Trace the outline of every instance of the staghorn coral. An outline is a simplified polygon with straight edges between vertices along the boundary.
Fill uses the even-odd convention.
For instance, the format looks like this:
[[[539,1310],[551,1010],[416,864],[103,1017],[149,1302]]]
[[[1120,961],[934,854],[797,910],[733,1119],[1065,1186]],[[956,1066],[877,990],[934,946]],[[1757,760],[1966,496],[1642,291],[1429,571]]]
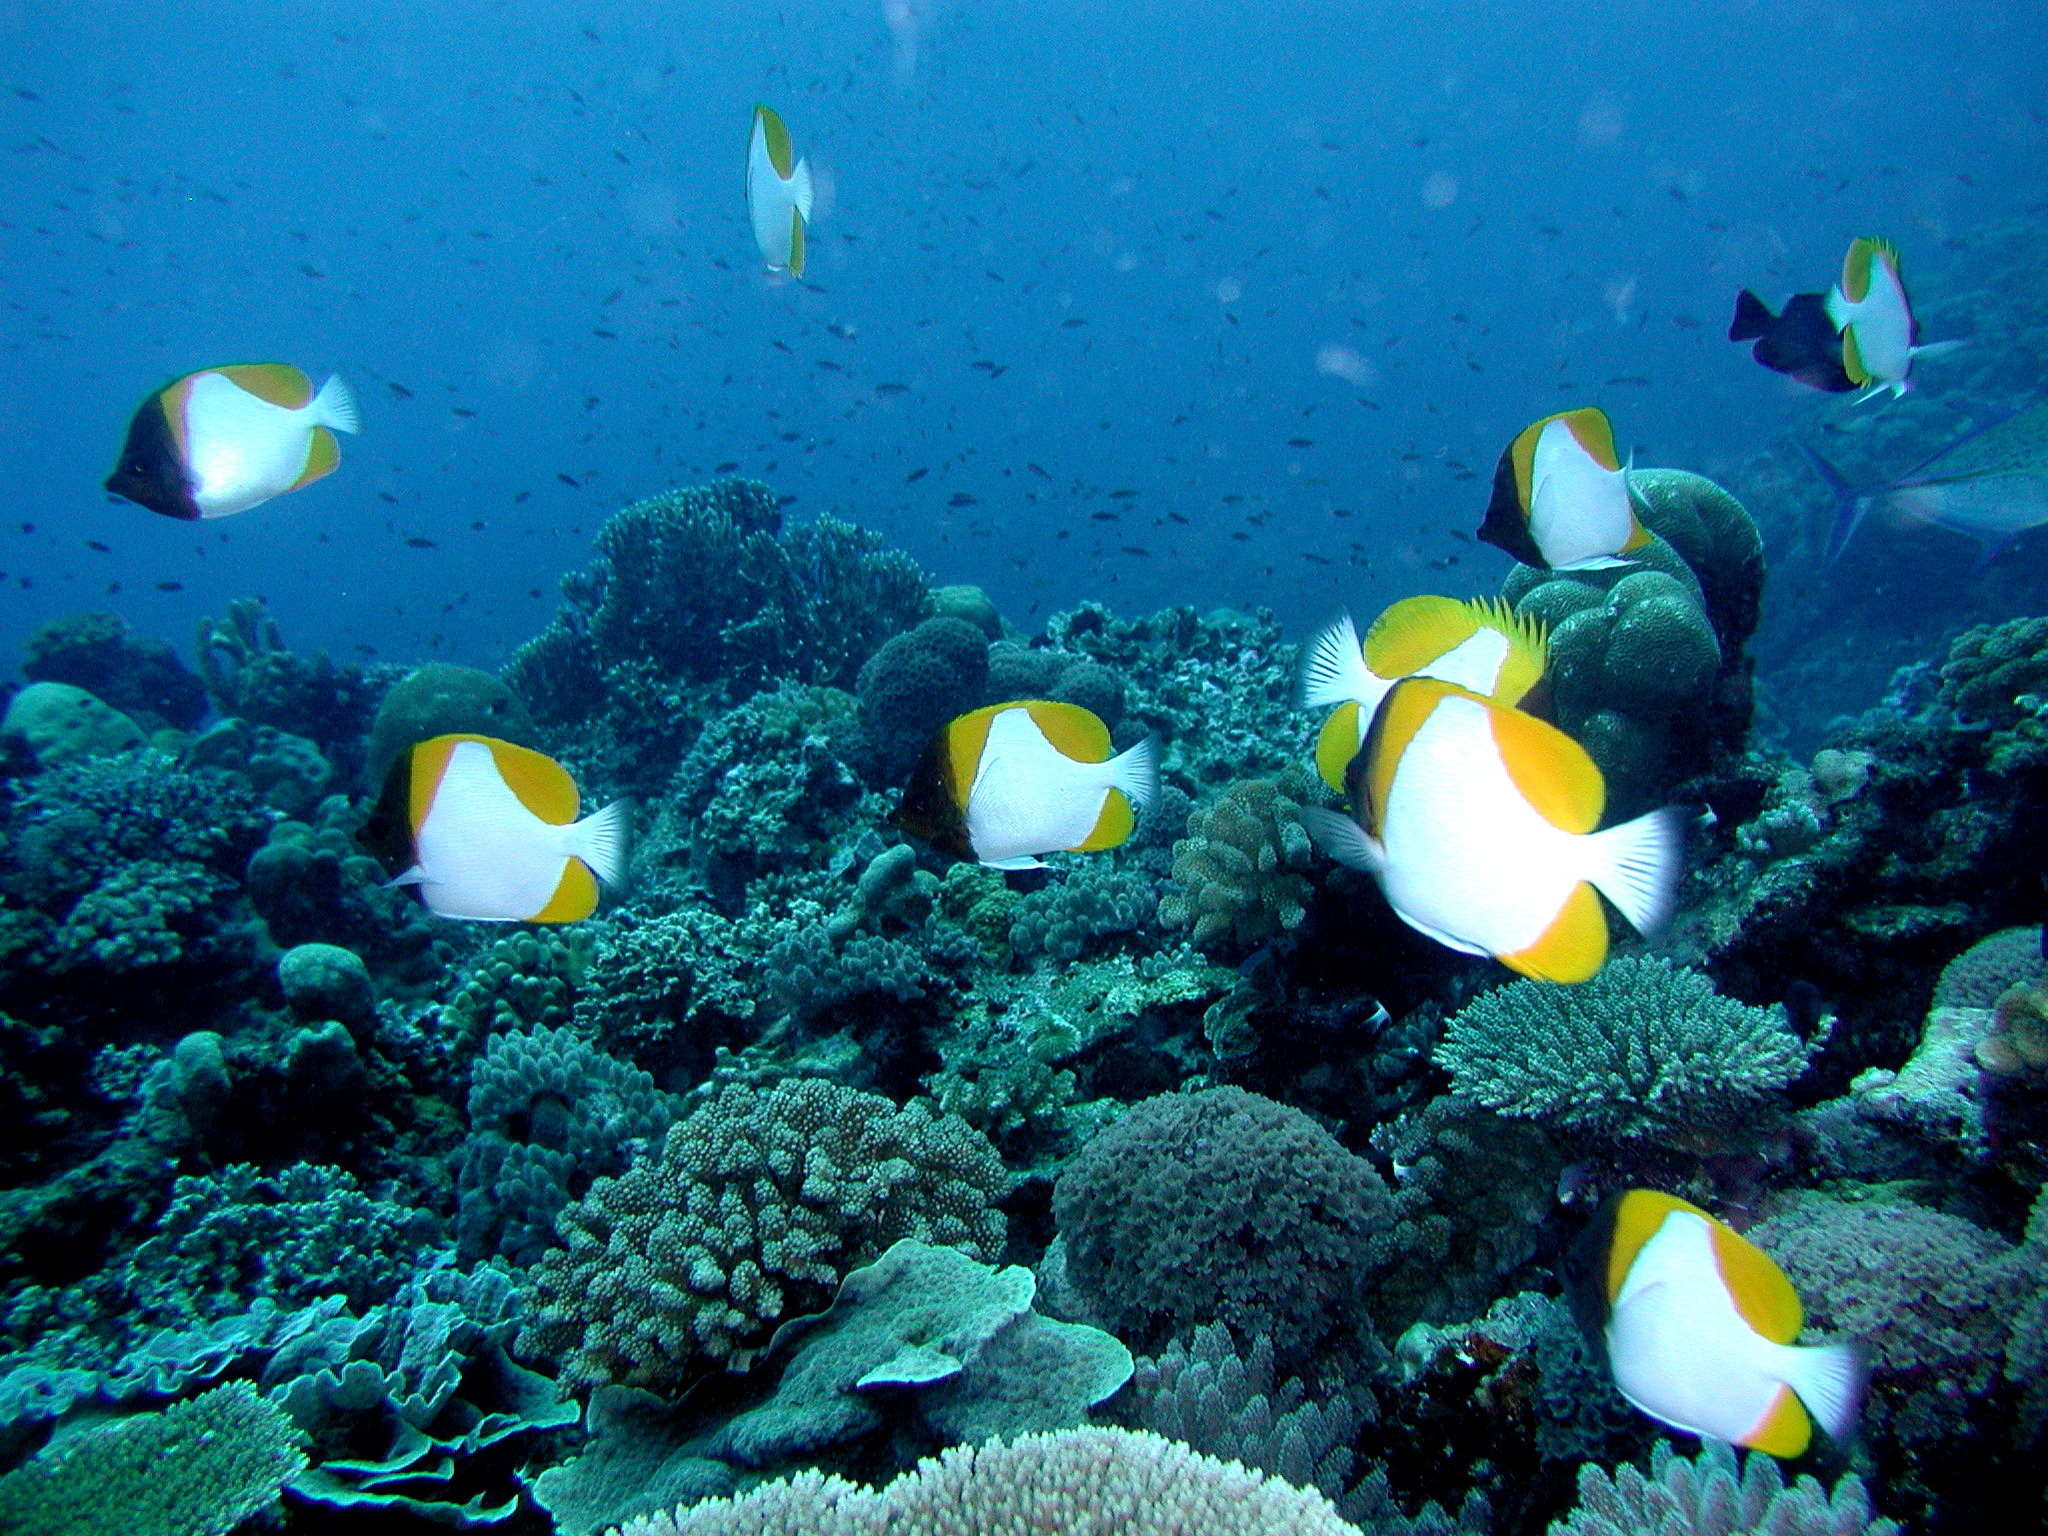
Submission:
[[[562,1212],[557,1229],[566,1246],[546,1254],[531,1276],[531,1316],[521,1350],[562,1359],[564,1383],[583,1392],[610,1382],[672,1390],[717,1367],[743,1371],[781,1318],[818,1309],[849,1270],[872,1261],[902,1236],[958,1247],[979,1258],[1001,1253],[1006,1221],[996,1206],[1009,1180],[988,1141],[956,1117],[935,1115],[922,1100],[901,1108],[878,1096],[815,1079],[784,1083],[766,1092],[738,1085],[717,1089],[671,1127],[661,1147]]]
[[[1550,1536],[1897,1536],[1899,1525],[1889,1519],[1873,1518],[1861,1478],[1844,1474],[1830,1494],[1811,1475],[1803,1475],[1788,1489],[1776,1462],[1766,1454],[1751,1451],[1740,1467],[1727,1445],[1709,1441],[1694,1458],[1682,1457],[1665,1441],[1653,1448],[1648,1476],[1629,1465],[1611,1473],[1590,1463],[1579,1469],[1579,1506],[1550,1527]]]
[[[245,1382],[233,1382],[159,1412],[138,1415],[67,1437],[0,1481],[0,1527],[16,1536],[98,1536],[114,1530],[125,1536],[224,1536],[246,1519],[275,1504],[279,1490],[306,1466],[292,1421]]]
[[[617,1536],[984,1536],[997,1532],[1040,1532],[1050,1536],[1144,1536],[1360,1536],[1322,1496],[1205,1456],[1151,1433],[1096,1428],[1056,1431],[945,1451],[875,1491],[814,1470],[762,1486],[735,1500],[721,1499],[629,1522]]]
[[[1621,958],[1575,987],[1521,979],[1479,997],[1447,1022],[1435,1059],[1452,1074],[1453,1092],[1465,1099],[1575,1135],[1710,1151],[1741,1140],[1782,1111],[1784,1088],[1803,1071],[1816,1046],[1791,1032],[1782,1006],[1754,1008],[1720,996],[1705,975],[1658,960]]]
[[[1270,1337],[1278,1369],[1294,1370],[1353,1325],[1372,1275],[1391,1257],[1392,1199],[1373,1165],[1353,1155],[1302,1112],[1235,1087],[1148,1098],[1095,1138],[1062,1171],[1054,1188],[1053,1209],[1063,1245],[1062,1276],[1097,1320],[1131,1344],[1153,1350],[1203,1323],[1221,1321],[1248,1337]]]
[[[1198,947],[1225,949],[1255,946],[1275,938],[1301,923],[1312,890],[1307,873],[1314,867],[1313,847],[1299,819],[1300,806],[1313,794],[1308,773],[1296,764],[1272,779],[1241,780],[1196,807],[1189,817],[1188,836],[1173,846],[1172,890],[1159,903],[1159,921],[1168,928],[1189,928]]]

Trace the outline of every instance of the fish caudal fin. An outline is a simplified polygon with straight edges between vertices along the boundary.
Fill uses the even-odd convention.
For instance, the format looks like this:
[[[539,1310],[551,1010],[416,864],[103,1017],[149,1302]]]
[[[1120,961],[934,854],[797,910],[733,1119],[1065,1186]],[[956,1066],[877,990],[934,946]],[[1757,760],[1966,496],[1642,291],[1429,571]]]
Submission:
[[[1678,807],[1666,807],[1617,826],[1587,836],[1586,845],[1595,862],[1586,875],[1639,933],[1650,935],[1660,930],[1673,914],[1683,859],[1686,817]]]
[[[338,374],[329,378],[310,403],[317,423],[337,430],[353,434],[359,431],[360,422],[358,405],[351,389]]]
[[[1838,561],[1869,507],[1871,498],[1856,491],[1830,462],[1808,445],[1799,443],[1801,451],[1825,483],[1837,502],[1822,563],[1824,569],[1830,568]]]
[[[813,177],[806,158],[797,162],[786,183],[787,193],[794,207],[807,223],[811,219],[814,195]]]
[[[1757,339],[1765,335],[1776,318],[1752,290],[1743,289],[1738,295],[1733,319],[1728,332],[1728,340],[1737,342]]]
[[[1322,628],[1303,651],[1296,680],[1296,705],[1304,709],[1324,708],[1348,701],[1374,701],[1385,692],[1386,684],[1371,673],[1364,660],[1358,635],[1351,617],[1346,612]]]
[[[1790,1346],[1783,1357],[1783,1381],[1795,1392],[1816,1423],[1838,1442],[1846,1441],[1859,1415],[1867,1380],[1867,1364],[1863,1349],[1852,1342],[1818,1346]]]
[[[1326,807],[1310,806],[1300,810],[1300,821],[1315,843],[1341,865],[1377,875],[1384,865],[1377,848],[1359,825],[1351,818]]]
[[[1156,736],[1148,735],[1145,739],[1109,761],[1105,766],[1110,772],[1111,786],[1123,792],[1137,809],[1147,809],[1156,798],[1159,786],[1159,765],[1160,743]]]
[[[605,886],[618,886],[623,880],[630,843],[630,821],[631,801],[621,799],[567,828],[569,839],[565,851],[582,860]]]

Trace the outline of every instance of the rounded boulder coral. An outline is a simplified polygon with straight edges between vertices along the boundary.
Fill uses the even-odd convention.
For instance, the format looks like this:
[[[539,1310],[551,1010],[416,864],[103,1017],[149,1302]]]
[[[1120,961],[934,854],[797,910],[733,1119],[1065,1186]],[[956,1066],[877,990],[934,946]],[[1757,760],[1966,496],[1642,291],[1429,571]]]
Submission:
[[[1349,1152],[1303,1112],[1238,1088],[1225,1087],[1147,1099],[1090,1142],[1058,1178],[1052,1204],[1063,1245],[1064,1279],[1090,1312],[1134,1349],[1152,1351],[1206,1323],[1222,1321],[1245,1336],[1269,1336],[1281,1369],[1293,1369],[1350,1324],[1360,1311],[1366,1281],[1382,1260],[1391,1210],[1389,1191],[1371,1164]]]

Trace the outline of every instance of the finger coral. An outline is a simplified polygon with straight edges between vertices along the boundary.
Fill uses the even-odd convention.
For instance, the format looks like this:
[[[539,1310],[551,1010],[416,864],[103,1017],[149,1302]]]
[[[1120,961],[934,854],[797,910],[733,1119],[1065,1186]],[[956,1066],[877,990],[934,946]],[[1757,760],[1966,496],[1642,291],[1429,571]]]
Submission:
[[[1166,928],[1191,928],[1193,941],[1200,947],[1252,947],[1296,928],[1304,916],[1311,891],[1308,873],[1314,866],[1313,846],[1299,819],[1300,806],[1309,793],[1306,773],[1292,765],[1275,778],[1240,780],[1197,806],[1189,816],[1188,836],[1173,845],[1172,889],[1160,902],[1159,919]]]

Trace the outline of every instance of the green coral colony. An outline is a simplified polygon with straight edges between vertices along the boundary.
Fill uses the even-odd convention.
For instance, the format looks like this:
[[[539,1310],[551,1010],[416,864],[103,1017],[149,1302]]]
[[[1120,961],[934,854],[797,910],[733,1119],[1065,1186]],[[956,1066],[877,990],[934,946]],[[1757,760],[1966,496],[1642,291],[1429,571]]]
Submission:
[[[2031,839],[2047,795],[2048,620],[1965,632],[1919,694],[1851,721],[1807,764],[1751,740],[1749,649],[1765,570],[1758,532],[1735,497],[1696,475],[1641,471],[1627,565],[1515,571],[1485,612],[1548,645],[1544,708],[1620,819],[1697,804],[1674,922],[1564,986],[1418,934],[1386,817],[1379,889],[1314,846],[1339,797],[1315,771],[1316,719],[1293,704],[1296,650],[1263,615],[1074,610],[1023,636],[975,588],[933,588],[909,560],[843,521],[786,526],[767,487],[736,480],[662,495],[614,514],[550,624],[496,677],[455,667],[356,666],[296,653],[258,602],[201,627],[197,671],[104,613],[46,626],[7,708],[0,832],[0,1251],[8,1276],[0,1329],[0,1529],[226,1533],[252,1517],[307,1531],[951,1532],[1840,1533],[1964,1529],[2014,1491],[1996,1450],[2048,1432],[2048,1206],[2034,1204],[2048,1082],[2048,1001]],[[1858,1341],[1870,1375],[1861,1428],[1789,1465],[1676,1432],[1617,1393],[1629,1339],[1577,1328],[1557,1259],[1607,1196],[1654,1188],[1734,1222],[1803,1302],[1808,1346]],[[358,840],[376,790],[418,744],[453,734],[548,754],[592,802],[639,801],[630,869],[586,922],[494,928],[436,918]],[[1157,741],[1156,787],[1132,777],[1135,830],[1048,872],[990,868],[897,831],[900,792],[947,724],[1026,699],[1051,740],[1085,715],[1120,755]]]

